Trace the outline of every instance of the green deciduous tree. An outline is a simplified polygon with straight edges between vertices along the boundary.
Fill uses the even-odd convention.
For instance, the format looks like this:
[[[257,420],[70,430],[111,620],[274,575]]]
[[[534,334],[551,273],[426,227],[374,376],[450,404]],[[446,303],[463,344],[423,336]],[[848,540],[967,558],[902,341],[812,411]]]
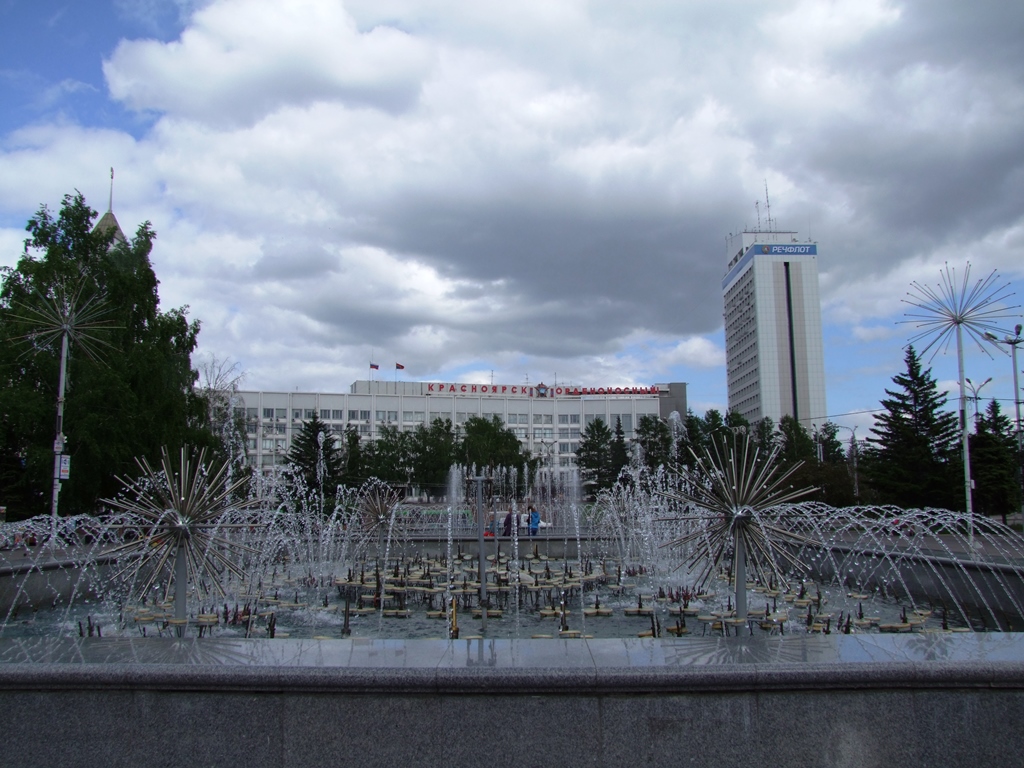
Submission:
[[[248,498],[255,471],[247,460],[248,452],[248,432],[245,410],[236,394],[243,375],[238,364],[215,356],[209,356],[197,365],[198,378],[195,388],[197,395],[206,407],[207,425],[217,440],[217,444],[211,454],[211,464],[215,466],[227,463],[227,483],[233,486],[240,478],[246,478],[249,482],[236,487],[235,493],[238,501]]]
[[[366,464],[369,475],[387,483],[397,490],[406,487],[410,479],[411,467],[411,434],[400,431],[396,425],[386,424],[381,427],[376,439],[365,448]]]
[[[536,464],[523,449],[519,440],[511,429],[506,428],[499,417],[494,416],[490,419],[473,415],[467,419],[464,425],[464,435],[461,446],[461,455],[464,463],[468,466],[475,466],[478,470],[498,468],[517,469],[521,476],[523,472],[531,472]]]
[[[444,496],[447,491],[448,474],[452,466],[458,462],[460,443],[459,437],[450,419],[436,418],[429,426],[419,425],[412,434],[410,447],[413,482],[432,499]]]
[[[213,447],[217,442],[208,425],[207,408],[195,390],[191,356],[196,346],[199,323],[188,319],[185,308],[159,311],[158,282],[148,258],[156,236],[147,221],[128,242],[114,242],[114,230],[93,230],[94,212],[80,194],[66,196],[57,216],[42,206],[28,223],[25,250],[16,267],[3,269],[0,275],[0,490],[13,518],[47,512],[52,482],[55,411],[59,373],[60,342],[42,344],[32,323],[24,318],[63,291],[103,303],[108,330],[99,332],[104,341],[98,361],[90,359],[73,343],[70,352],[63,429],[72,463],[71,478],[63,484],[60,499],[61,514],[96,512],[97,499],[114,496],[121,488],[115,476],[135,476],[137,455],[157,460],[163,445],[173,454],[184,444]]]
[[[906,372],[892,378],[898,389],[885,390],[888,397],[880,402],[885,410],[876,417],[876,423],[867,439],[868,447],[863,451],[860,465],[879,502],[910,508],[933,506],[962,510],[964,501],[960,479],[962,472],[958,448],[958,427],[956,415],[943,410],[946,400],[945,393],[939,393],[930,369],[922,370],[921,360],[911,345],[905,355]]]

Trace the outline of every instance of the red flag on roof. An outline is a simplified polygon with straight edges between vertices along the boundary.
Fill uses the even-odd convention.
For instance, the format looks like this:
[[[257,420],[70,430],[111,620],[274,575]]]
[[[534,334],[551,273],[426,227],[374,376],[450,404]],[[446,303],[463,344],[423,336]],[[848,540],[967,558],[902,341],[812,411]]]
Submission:
[[[379,365],[371,362],[369,366],[371,370],[372,369],[375,370],[379,370]]]
[[[404,370],[405,366],[401,364],[396,362],[396,370]]]

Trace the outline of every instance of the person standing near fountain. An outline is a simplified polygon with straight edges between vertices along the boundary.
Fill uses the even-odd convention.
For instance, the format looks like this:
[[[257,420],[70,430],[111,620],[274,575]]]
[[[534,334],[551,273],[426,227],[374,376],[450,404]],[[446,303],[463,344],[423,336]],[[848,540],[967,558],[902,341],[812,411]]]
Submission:
[[[530,515],[529,522],[530,537],[534,537],[538,535],[540,523],[540,517],[539,513],[533,505],[529,505],[528,510]]]
[[[502,536],[509,537],[512,535],[513,516],[513,511],[510,509],[507,513],[503,521]]]

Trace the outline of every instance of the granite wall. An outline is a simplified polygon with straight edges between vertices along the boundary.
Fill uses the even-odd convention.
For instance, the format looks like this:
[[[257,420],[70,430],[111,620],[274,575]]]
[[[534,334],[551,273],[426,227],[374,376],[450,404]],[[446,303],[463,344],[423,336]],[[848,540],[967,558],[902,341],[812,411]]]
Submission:
[[[14,766],[296,766],[585,766],[758,765],[781,766],[963,766],[1020,764],[1024,750],[1024,662],[1011,660],[856,663],[585,665],[569,668],[523,666],[399,668],[387,663],[362,667],[325,665],[255,666],[212,664],[199,657],[192,663],[37,663],[0,665],[0,709],[4,718],[0,764]]]

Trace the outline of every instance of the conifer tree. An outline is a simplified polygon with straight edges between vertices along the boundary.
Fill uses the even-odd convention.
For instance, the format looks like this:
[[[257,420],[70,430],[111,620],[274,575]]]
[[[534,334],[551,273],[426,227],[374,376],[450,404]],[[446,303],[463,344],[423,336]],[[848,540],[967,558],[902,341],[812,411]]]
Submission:
[[[321,421],[314,411],[312,419],[303,422],[298,432],[293,438],[287,457],[287,473],[292,479],[292,490],[297,493],[303,491],[313,500],[320,498],[333,499],[337,486],[341,482],[344,464],[343,458],[328,425]],[[331,511],[326,507],[325,512]]]
[[[762,451],[770,451],[776,444],[780,437],[775,427],[774,420],[769,416],[765,416],[754,424],[752,428],[753,439]]]
[[[880,402],[885,411],[876,417],[862,461],[864,472],[879,501],[907,508],[939,507],[963,509],[963,500],[958,474],[963,472],[957,448],[959,432],[956,415],[943,409],[946,403],[946,392],[939,393],[930,369],[922,370],[921,360],[911,345],[905,355],[906,372],[892,378],[898,389],[885,390],[888,397]]]
[[[668,423],[656,416],[648,414],[640,417],[636,431],[636,441],[642,450],[644,464],[654,473],[660,466],[671,467],[672,461],[672,435]]]
[[[779,428],[781,447],[781,458],[786,464],[790,465],[800,462],[809,462],[816,461],[815,445],[805,427],[790,415],[786,414],[780,419]]]
[[[629,454],[620,417],[617,417],[615,428],[610,446],[610,471],[614,482],[619,476],[621,472],[629,463]]]
[[[614,484],[615,476],[612,471],[612,454],[611,450],[612,432],[602,418],[598,418],[586,425],[581,434],[581,439],[577,452],[577,462],[585,476],[585,481],[592,490],[591,496],[598,491],[609,488]]]
[[[366,462],[360,435],[354,425],[348,424],[345,428],[343,438],[344,448],[342,464],[342,482],[349,487],[359,487],[367,478]]]
[[[679,451],[678,459],[681,464],[692,469],[695,462],[694,455],[701,457],[708,446],[706,438],[703,420],[691,409],[687,409],[687,413],[684,422],[684,444],[678,447]]]
[[[997,401],[992,399],[983,414],[977,420],[975,434],[971,436],[972,475],[975,485],[973,500],[976,511],[985,515],[1001,515],[1005,524],[1007,512],[1014,512],[1020,509],[1020,490],[1017,459],[1017,448],[1012,422],[1002,411]]]

